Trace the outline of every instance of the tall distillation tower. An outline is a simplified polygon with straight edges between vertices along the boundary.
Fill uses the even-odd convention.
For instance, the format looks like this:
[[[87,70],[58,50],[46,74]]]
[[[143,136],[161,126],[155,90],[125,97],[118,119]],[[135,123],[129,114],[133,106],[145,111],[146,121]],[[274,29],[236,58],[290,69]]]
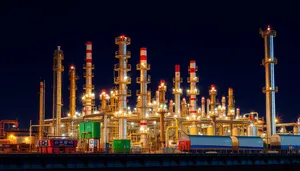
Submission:
[[[78,78],[76,74],[76,71],[74,66],[70,66],[69,72],[70,88],[69,87],[70,93],[70,105],[69,103],[70,117],[73,119],[75,117],[76,109],[76,92],[77,88],[76,85],[76,81]]]
[[[272,30],[270,26],[269,27],[268,25],[267,30],[264,30],[260,29],[260,33],[264,40],[265,53],[265,57],[262,61],[262,65],[264,65],[265,69],[265,86],[263,89],[264,94],[265,92],[266,98],[266,112],[267,132],[267,141],[268,145],[270,143],[270,139],[273,134],[276,134],[276,122],[275,124],[276,116],[275,95],[275,94],[278,90],[278,89],[275,85],[275,78],[274,65],[277,64],[277,60],[274,56],[274,47],[273,45],[274,37],[276,37],[276,31]]]
[[[174,87],[173,92],[175,100],[175,115],[179,117],[183,117],[181,116],[180,101],[181,103],[180,98],[180,97],[182,94],[182,90],[180,86],[180,83],[182,83],[182,78],[180,76],[180,65],[175,65],[175,77],[173,79]]]
[[[158,112],[160,115],[160,143],[162,146],[166,144],[168,142],[165,142],[165,128],[164,130],[165,123],[164,119],[165,115],[167,112],[167,108],[166,103],[167,101],[165,97],[166,92],[167,88],[164,80],[161,80],[158,89],[158,100],[157,98],[158,104]]]
[[[94,65],[92,63],[92,42],[88,41],[86,44],[86,65],[82,68],[86,70],[85,76],[86,80],[86,84],[84,85],[85,93],[83,97],[82,97],[85,114],[85,115],[89,115],[93,113],[94,101],[94,95],[93,91],[94,87],[92,83],[93,74],[92,70],[94,69]]]
[[[39,106],[39,132],[38,137],[40,141],[43,138],[44,128],[42,125],[44,125],[45,113],[45,89],[44,82],[40,82],[40,89]]]
[[[217,90],[214,84],[212,84],[209,91],[210,99],[210,117],[212,118],[213,130],[213,135],[216,135],[216,121],[217,113],[215,109],[216,105],[216,100]]]
[[[76,107],[76,91],[77,89],[76,82],[78,79],[77,75],[76,74],[75,66],[71,65],[69,70],[69,74],[70,88],[69,86],[70,94],[70,99],[69,106],[71,122],[68,126],[70,128],[67,130],[71,130],[72,131],[68,134],[72,137],[76,136],[78,134],[75,134],[75,127],[73,121],[74,117],[75,119]]]
[[[114,65],[114,70],[118,72],[118,76],[114,78],[114,83],[119,85],[118,86],[118,110],[116,113],[116,117],[120,118],[119,119],[119,139],[126,139],[127,137],[127,119],[128,115],[127,104],[127,97],[132,95],[131,94],[131,93],[127,86],[129,84],[131,84],[131,79],[127,74],[127,72],[131,70],[131,66],[132,65],[128,64],[128,60],[131,56],[131,52],[127,51],[127,47],[131,42],[130,38],[123,35],[120,36],[115,38],[115,42],[119,47],[118,51],[115,52],[115,57],[119,59],[119,63]]]
[[[233,90],[234,89],[230,88],[228,90],[228,109],[227,114],[230,120],[233,120],[235,115],[234,99]],[[233,126],[231,122],[230,124],[230,132],[231,136],[232,134],[233,130],[232,132]]]
[[[189,69],[190,77],[187,78],[187,82],[190,83],[190,90],[187,91],[188,96],[190,96],[189,103],[190,101],[190,104],[189,113],[192,120],[196,120],[197,118],[196,113],[197,115],[197,108],[196,103],[197,99],[196,96],[199,95],[199,91],[196,86],[196,84],[199,80],[197,76],[196,75],[197,68],[196,63],[193,59],[192,61],[191,59]],[[190,134],[195,135],[197,134],[197,130],[196,123],[193,122],[191,126],[190,133]]]
[[[56,118],[55,135],[57,136],[61,136],[61,118],[62,110],[61,112],[62,106],[62,73],[64,70],[64,68],[62,64],[62,60],[64,59],[64,55],[62,49],[61,51],[60,46],[58,46],[54,53],[54,70],[56,74],[56,81],[55,79],[56,85],[55,84],[56,90],[56,96],[55,100],[56,108],[55,110],[56,114]]]
[[[141,97],[140,98],[140,102],[138,107],[140,112],[139,117],[141,119],[140,124],[141,142],[145,148],[149,143],[148,142],[148,138],[146,133],[147,131],[147,121],[146,119],[148,102],[147,104],[147,84],[151,83],[150,82],[150,77],[148,77],[147,72],[149,69],[150,71],[150,64],[147,63],[147,49],[145,48],[141,48],[140,51],[140,63],[136,65],[137,70],[140,70],[140,77],[137,77],[136,81],[139,85],[140,83],[140,90],[137,91],[137,96]]]

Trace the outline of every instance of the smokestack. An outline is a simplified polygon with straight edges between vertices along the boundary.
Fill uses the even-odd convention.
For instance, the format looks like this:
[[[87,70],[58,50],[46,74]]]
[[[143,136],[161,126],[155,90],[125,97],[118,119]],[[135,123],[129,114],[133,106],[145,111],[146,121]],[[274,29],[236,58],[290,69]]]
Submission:
[[[42,140],[43,138],[44,127],[41,126],[44,124],[44,83],[42,82],[40,82],[40,89],[39,104],[39,126],[40,124],[39,131],[39,137],[38,135],[39,140]]]
[[[262,63],[265,67],[265,86],[263,89],[264,94],[265,92],[266,98],[266,112],[267,134],[267,143],[268,145],[270,143],[270,139],[273,134],[276,134],[276,121],[275,123],[276,117],[275,95],[275,94],[278,90],[278,89],[275,85],[275,73],[274,68],[276,63],[277,65],[277,60],[274,56],[274,47],[273,43],[277,33],[274,29],[273,31],[269,25],[266,30],[264,30],[260,29],[260,33],[264,40],[265,53],[265,57],[262,62]]]
[[[83,97],[83,104],[85,111],[85,115],[89,115],[93,113],[94,99],[94,95],[93,90],[94,88],[92,82],[93,74],[92,69],[93,71],[94,67],[92,63],[92,42],[88,41],[86,44],[86,65],[82,68],[84,68],[86,72],[85,74],[86,82],[84,87],[85,91],[85,95]]]
[[[62,50],[60,49],[60,45],[59,47],[58,45],[57,50],[55,50],[54,56],[56,63],[55,69],[56,75],[56,132],[56,136],[61,136],[61,119],[62,97],[62,73],[64,70],[64,68],[62,64],[62,60],[64,59],[64,55]]]
[[[128,89],[127,85],[132,83],[131,82],[131,78],[127,75],[127,71],[131,71],[131,67],[128,63],[127,65],[127,59],[131,58],[131,54],[127,49],[127,45],[129,45],[131,41],[129,37],[126,37],[122,35],[123,36],[116,37],[115,42],[119,47],[118,51],[115,53],[116,55],[115,57],[119,59],[119,64],[115,65],[115,71],[118,71],[118,77],[115,78],[115,84],[119,84],[118,97],[118,104],[119,120],[119,139],[126,139],[127,137],[127,118],[126,120],[127,112],[127,97],[131,95],[130,91],[128,91]]]
[[[196,104],[197,98],[196,100],[196,95],[199,95],[199,92],[196,87],[196,83],[199,81],[197,75],[196,77],[197,66],[196,68],[196,63],[193,59],[192,61],[191,59],[189,68],[190,78],[189,76],[187,80],[189,84],[190,82],[190,90],[187,91],[189,97],[190,95],[190,108],[189,112],[193,119],[196,119],[197,108]]]
[[[173,92],[175,100],[175,115],[178,115],[176,116],[182,117],[180,106],[180,97],[182,94],[182,90],[180,85],[182,82],[182,78],[180,76],[180,65],[175,65],[175,76],[173,80],[174,86]]]

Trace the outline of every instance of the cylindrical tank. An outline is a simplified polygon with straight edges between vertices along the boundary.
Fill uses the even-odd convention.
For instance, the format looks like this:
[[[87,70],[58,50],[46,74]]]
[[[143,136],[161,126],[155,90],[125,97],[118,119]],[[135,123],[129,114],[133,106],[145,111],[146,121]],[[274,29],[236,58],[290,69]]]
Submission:
[[[286,133],[287,132],[286,127],[282,126],[280,129],[280,133]]]
[[[211,125],[210,124],[207,128],[207,135],[214,135],[214,127]]]
[[[288,150],[293,149],[300,149],[300,136],[296,135],[287,135],[273,134],[271,138],[271,148],[274,149]]]
[[[300,131],[300,126],[295,126],[294,125],[293,130],[294,135],[299,135]]]
[[[191,150],[213,149],[214,150],[232,150],[232,140],[230,136],[214,136],[196,135],[189,135],[190,142],[190,146]]]
[[[245,136],[236,136],[236,138],[238,141],[239,142],[232,145],[238,144],[238,149],[241,150],[262,150],[264,146],[263,139],[261,137],[257,136],[251,136],[253,137]]]
[[[222,124],[219,128],[219,134],[220,136],[224,135],[224,129]]]
[[[190,134],[193,135],[197,135],[197,128],[194,124],[194,126],[191,126],[190,130]]]
[[[247,129],[247,136],[257,136],[257,129],[256,125],[250,124]]]
[[[232,136],[239,136],[240,132],[239,134],[239,129],[236,127],[235,126],[232,130]]]

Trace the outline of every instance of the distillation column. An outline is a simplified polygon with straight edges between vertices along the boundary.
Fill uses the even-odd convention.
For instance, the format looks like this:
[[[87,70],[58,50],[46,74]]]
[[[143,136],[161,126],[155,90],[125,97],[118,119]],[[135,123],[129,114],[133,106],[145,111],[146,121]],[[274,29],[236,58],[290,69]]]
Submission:
[[[78,78],[76,74],[76,71],[74,66],[70,66],[69,75],[70,85],[70,89],[69,87],[70,91],[70,117],[73,119],[75,117],[76,109],[76,91],[77,89],[76,82]]]
[[[73,137],[77,135],[75,132],[76,132],[76,130],[75,126],[73,122],[74,116],[75,118],[76,108],[76,91],[77,89],[76,82],[78,78],[76,74],[76,71],[74,66],[70,66],[69,74],[70,86],[69,91],[70,89],[70,102],[69,106],[71,122],[68,126],[70,131],[69,133],[71,137]]]
[[[60,49],[60,45],[59,47],[58,45],[57,50],[55,50],[54,57],[56,61],[55,72],[56,70],[56,126],[55,135],[57,136],[61,136],[61,116],[62,110],[61,112],[62,106],[62,73],[64,70],[64,68],[62,64],[62,60],[64,59],[64,55],[62,50]]]
[[[226,115],[226,97],[224,96],[222,96],[221,103],[222,103],[221,108],[221,113],[224,118]]]
[[[267,133],[267,144],[269,144],[270,139],[273,134],[276,134],[276,127],[275,122],[276,116],[275,95],[275,94],[278,90],[276,86],[275,85],[275,78],[274,65],[277,64],[277,60],[274,56],[274,52],[273,41],[275,36],[276,38],[276,31],[271,29],[269,25],[265,31],[264,29],[264,31],[260,29],[260,33],[264,40],[265,53],[265,57],[262,61],[262,63],[265,67],[265,86],[262,91],[266,94],[266,113]]]
[[[201,117],[204,118],[205,116],[205,99],[204,95],[201,99]]]
[[[164,116],[166,112],[167,114],[167,109],[166,102],[167,102],[165,98],[166,88],[165,81],[163,80],[161,80],[158,89],[158,95],[159,93],[158,102],[158,112],[160,115],[160,142],[163,147],[167,142],[163,142],[165,141],[165,137],[164,120]]]
[[[173,79],[174,87],[173,91],[175,102],[175,115],[179,117],[182,117],[180,106],[180,97],[182,94],[182,90],[180,85],[182,82],[182,78],[180,76],[180,65],[175,65],[175,77]]]
[[[196,68],[196,63],[193,59],[192,61],[191,59],[189,69],[190,77],[187,78],[187,82],[190,83],[190,90],[187,91],[188,96],[190,96],[190,100],[189,101],[190,105],[189,112],[190,117],[192,120],[196,120],[197,118],[196,113],[197,115],[197,108],[196,103],[197,99],[196,96],[199,95],[199,92],[196,87],[196,84],[199,80],[197,76],[196,77],[197,66]],[[192,123],[190,130],[190,134],[195,135],[197,134],[197,128],[195,123]]]
[[[150,77],[148,77],[147,72],[149,69],[150,71],[150,64],[147,63],[147,49],[145,48],[141,48],[140,51],[140,63],[136,65],[137,70],[140,70],[140,78],[139,76],[136,80],[139,85],[140,83],[140,89],[141,90],[137,91],[137,96],[141,97],[140,98],[140,102],[138,106],[140,112],[139,117],[141,119],[140,124],[140,128],[141,138],[140,140],[143,145],[143,147],[147,147],[149,143],[148,144],[147,129],[147,119],[146,121],[147,109],[148,106],[147,101],[147,84],[151,83],[150,82]]]
[[[230,120],[233,120],[235,115],[234,99],[233,93],[233,89],[231,88],[229,88],[228,91],[228,109],[227,114]],[[231,122],[230,127],[230,135],[232,135],[233,130],[233,126]]]
[[[101,104],[100,111],[102,113],[104,113],[104,119],[103,123],[104,127],[103,132],[102,131],[103,138],[101,138],[102,144],[106,144],[108,141],[107,142],[108,132],[109,132],[107,126],[107,114],[105,113],[107,110],[107,104],[110,97],[109,96],[106,92],[107,91],[103,90],[102,91],[100,95]],[[105,151],[106,150],[106,146],[104,146]]]
[[[83,103],[85,114],[85,115],[89,115],[93,113],[94,99],[94,95],[93,91],[94,87],[92,83],[93,74],[92,69],[93,71],[94,67],[92,63],[92,41],[91,43],[90,41],[86,43],[86,65],[82,68],[84,68],[86,72],[85,74],[86,82],[84,87],[85,91],[85,95],[83,97]]]
[[[181,102],[181,117],[186,117],[186,116],[188,112],[187,107],[187,103],[185,98],[183,98]]]
[[[216,99],[217,91],[215,85],[212,84],[209,91],[210,99],[210,117],[212,118],[212,122],[213,126],[212,129],[213,129],[212,131],[213,135],[216,135],[216,116],[217,118],[215,109],[216,105]],[[209,130],[208,132],[210,132]]]
[[[39,140],[42,140],[43,136],[44,128],[42,125],[44,124],[44,106],[45,108],[44,99],[44,93],[45,95],[44,87],[44,83],[42,82],[40,82],[40,89],[39,104],[39,126],[40,124],[39,129],[39,137],[38,135]]]
[[[126,37],[122,35],[123,36],[116,37],[115,40],[115,44],[119,45],[119,50],[115,52],[115,57],[119,59],[119,63],[115,65],[115,71],[118,71],[118,76],[114,78],[115,85],[116,84],[118,84],[118,89],[119,87],[118,94],[118,107],[117,116],[119,119],[119,139],[127,139],[127,119],[128,115],[127,110],[127,97],[131,95],[131,93],[128,89],[127,85],[131,83],[131,79],[128,75],[127,77],[127,72],[131,70],[131,68],[130,64],[127,64],[128,60],[131,56],[131,54],[127,49],[127,45],[129,45],[131,41],[129,37]]]

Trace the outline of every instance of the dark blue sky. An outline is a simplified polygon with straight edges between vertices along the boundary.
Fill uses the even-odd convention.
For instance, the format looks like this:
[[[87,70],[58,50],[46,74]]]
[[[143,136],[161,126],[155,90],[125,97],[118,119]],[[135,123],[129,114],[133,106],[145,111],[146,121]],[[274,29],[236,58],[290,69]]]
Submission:
[[[102,3],[91,3],[75,1],[71,4],[37,4],[32,1],[28,3],[14,3],[8,4],[0,11],[1,33],[1,65],[0,70],[1,84],[0,119],[18,119],[23,127],[28,126],[30,118],[36,123],[38,116],[38,102],[39,80],[46,79],[46,116],[51,117],[52,99],[51,85],[52,77],[52,61],[53,53],[57,45],[61,45],[65,55],[64,65],[66,69],[63,75],[64,112],[68,111],[69,102],[68,81],[68,66],[74,63],[81,78],[78,82],[78,97],[82,92],[82,85],[84,81],[82,75],[85,56],[85,41],[93,41],[93,61],[95,65],[94,78],[95,89],[97,94],[103,89],[110,89],[113,85],[113,65],[118,61],[113,57],[117,47],[114,43],[114,38],[122,33],[133,39],[129,49],[132,53],[132,57],[128,62],[134,67],[139,59],[139,47],[148,47],[148,60],[152,68],[149,73],[152,77],[152,82],[149,86],[153,91],[153,95],[160,79],[165,79],[168,84],[168,93],[171,98],[172,82],[174,75],[174,64],[180,64],[182,75],[184,79],[183,87],[187,88],[186,78],[188,74],[187,68],[190,60],[196,60],[199,69],[197,73],[200,79],[198,86],[201,92],[201,96],[208,96],[208,89],[210,84],[215,84],[219,91],[219,96],[226,95],[228,87],[233,87],[237,104],[242,113],[256,111],[265,116],[265,97],[261,90],[264,85],[264,67],[260,65],[264,55],[263,40],[258,32],[260,27],[265,27],[269,24],[278,32],[275,41],[275,55],[278,59],[278,64],[275,68],[276,84],[279,88],[279,93],[276,94],[277,112],[284,121],[295,121],[299,114],[299,100],[300,94],[299,67],[300,61],[299,57],[300,37],[299,10],[292,3],[245,3],[214,3],[187,3],[183,1],[179,3],[159,3],[155,4],[143,3],[116,3],[112,4]],[[139,73],[134,69],[130,73],[134,81]],[[130,87],[134,93],[138,86],[135,82]],[[129,99],[131,103],[135,103],[136,97],[134,96]],[[98,95],[95,104],[99,104]]]

